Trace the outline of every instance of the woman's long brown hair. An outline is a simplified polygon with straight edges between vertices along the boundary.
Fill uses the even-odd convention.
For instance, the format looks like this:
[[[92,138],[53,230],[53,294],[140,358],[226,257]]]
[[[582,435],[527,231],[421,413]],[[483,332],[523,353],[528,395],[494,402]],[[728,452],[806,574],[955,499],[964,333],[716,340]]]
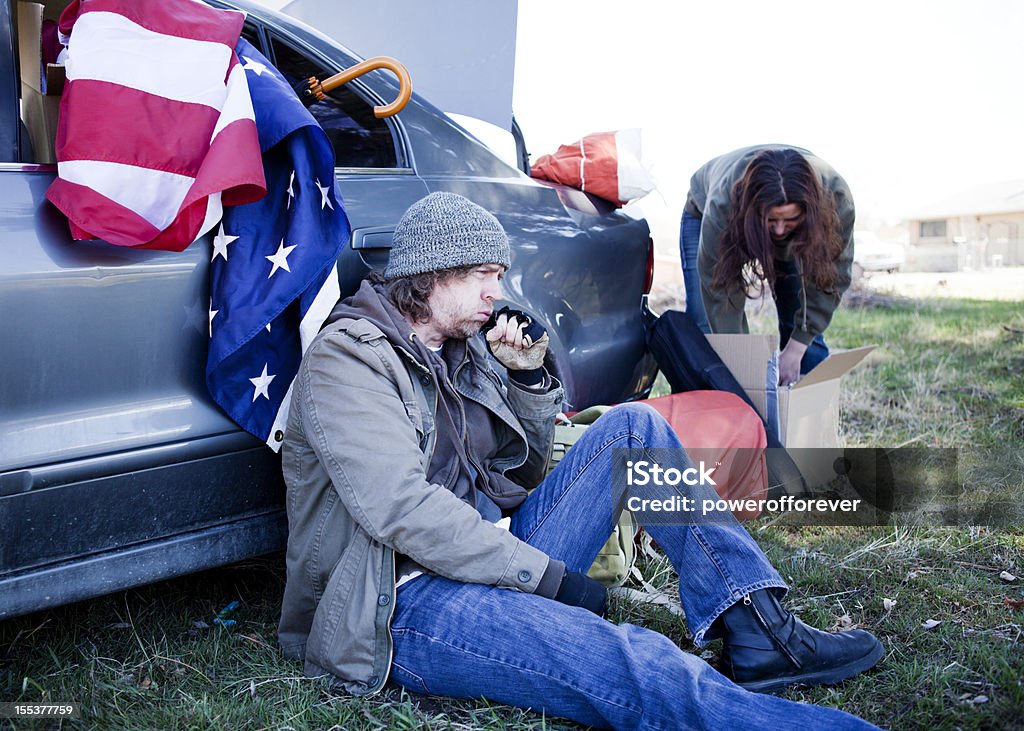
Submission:
[[[721,252],[715,268],[713,282],[716,288],[733,289],[739,282],[749,297],[761,296],[764,282],[775,284],[775,243],[770,234],[767,219],[769,208],[793,203],[799,205],[804,216],[800,225],[793,231],[791,249],[798,261],[803,277],[822,291],[834,291],[837,279],[836,263],[843,249],[836,203],[832,192],[822,186],[818,175],[801,153],[791,149],[762,150],[750,162],[732,190],[732,211],[722,238]]]

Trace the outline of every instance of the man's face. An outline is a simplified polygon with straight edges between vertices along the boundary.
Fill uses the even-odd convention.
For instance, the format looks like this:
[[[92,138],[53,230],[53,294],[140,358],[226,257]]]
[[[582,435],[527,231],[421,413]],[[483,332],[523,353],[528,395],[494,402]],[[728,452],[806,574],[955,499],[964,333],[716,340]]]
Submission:
[[[798,203],[790,203],[769,208],[767,214],[767,223],[771,237],[775,240],[785,240],[803,222],[804,214],[803,208]]]
[[[463,276],[453,277],[437,284],[430,296],[429,303],[433,314],[430,322],[426,323],[429,331],[435,346],[449,338],[466,339],[476,335],[482,326],[489,318],[493,309],[493,301],[501,296],[501,283],[506,268],[497,264],[484,264],[476,267]]]

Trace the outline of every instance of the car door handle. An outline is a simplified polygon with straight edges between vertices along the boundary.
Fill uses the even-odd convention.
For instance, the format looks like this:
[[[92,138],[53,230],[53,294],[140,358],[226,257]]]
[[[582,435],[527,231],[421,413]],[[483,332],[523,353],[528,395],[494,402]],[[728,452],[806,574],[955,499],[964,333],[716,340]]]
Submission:
[[[352,239],[351,248],[356,250],[363,249],[385,248],[390,249],[393,244],[394,231],[393,227],[368,227],[354,230],[352,233]]]
[[[0,474],[0,497],[22,493],[31,490],[33,483],[33,476],[31,472],[27,470],[19,470]]]

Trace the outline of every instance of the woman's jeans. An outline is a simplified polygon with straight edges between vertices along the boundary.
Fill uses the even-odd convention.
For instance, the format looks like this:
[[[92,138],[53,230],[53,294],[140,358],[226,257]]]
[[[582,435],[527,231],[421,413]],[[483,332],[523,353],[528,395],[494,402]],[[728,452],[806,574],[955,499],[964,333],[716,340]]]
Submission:
[[[700,239],[701,219],[684,210],[680,230],[680,249],[686,298],[686,310],[705,334],[711,331],[701,295],[701,286],[697,263]],[[796,314],[801,307],[802,285],[795,261],[775,260],[776,281],[774,288],[774,296],[778,317],[780,341],[780,348],[784,348],[794,330]],[[801,361],[801,374],[806,374],[829,356],[829,350],[822,336],[818,335],[811,342]]]
[[[843,712],[747,692],[658,632],[629,624],[616,625],[586,610],[532,594],[424,575],[399,587],[392,627],[394,646],[391,679],[411,691],[461,698],[485,698],[598,727],[660,729],[710,728],[833,729],[873,728],[861,720]],[[517,537],[565,562],[569,570],[585,572],[612,531],[612,450],[630,448],[680,448],[676,434],[652,408],[636,404],[619,406],[600,418],[514,514],[510,528]],[[784,590],[784,582],[745,530],[734,521],[718,525],[651,525],[646,528],[679,573],[680,597],[695,643],[703,644],[713,620],[749,592],[774,586]]]

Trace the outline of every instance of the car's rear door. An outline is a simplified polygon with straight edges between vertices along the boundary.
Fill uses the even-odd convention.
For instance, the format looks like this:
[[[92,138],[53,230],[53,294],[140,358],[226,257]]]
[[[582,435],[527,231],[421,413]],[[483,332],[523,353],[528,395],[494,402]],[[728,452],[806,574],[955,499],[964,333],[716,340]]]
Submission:
[[[34,164],[40,151],[32,149],[26,126],[19,121],[18,22],[11,0],[1,0],[0,11],[4,33],[0,62],[0,141],[18,139],[18,145],[3,144],[0,168],[0,223],[4,255],[0,261],[0,451],[0,617],[65,602],[234,559],[277,546],[283,534],[279,469],[270,451],[240,430],[212,403],[205,386],[209,299],[208,289],[209,241],[200,242],[179,253],[138,250],[95,241],[72,241],[67,221],[44,197],[57,172],[54,164]]]
[[[138,250],[95,241],[72,241],[66,219],[44,198],[57,166],[34,164],[31,150],[20,151],[15,33],[11,30],[0,73],[0,102],[0,142],[8,140],[0,170],[0,223],[5,256],[0,263],[0,466],[0,618],[220,564],[281,546],[284,534],[283,499],[279,461],[262,443],[241,431],[210,399],[204,382],[208,335],[210,241],[200,241],[180,253]],[[409,167],[404,141],[393,122],[376,127],[375,150],[390,149],[390,164],[374,165],[371,157],[352,158],[338,172],[355,238],[371,260],[388,238],[402,210],[426,191]],[[366,119],[374,100],[357,94],[348,99],[347,109],[319,110],[345,130],[345,115]],[[357,250],[346,249],[343,275],[359,277],[366,267]],[[272,36],[250,22],[246,36],[261,42]],[[2,16],[12,22],[10,0],[0,0]]]

